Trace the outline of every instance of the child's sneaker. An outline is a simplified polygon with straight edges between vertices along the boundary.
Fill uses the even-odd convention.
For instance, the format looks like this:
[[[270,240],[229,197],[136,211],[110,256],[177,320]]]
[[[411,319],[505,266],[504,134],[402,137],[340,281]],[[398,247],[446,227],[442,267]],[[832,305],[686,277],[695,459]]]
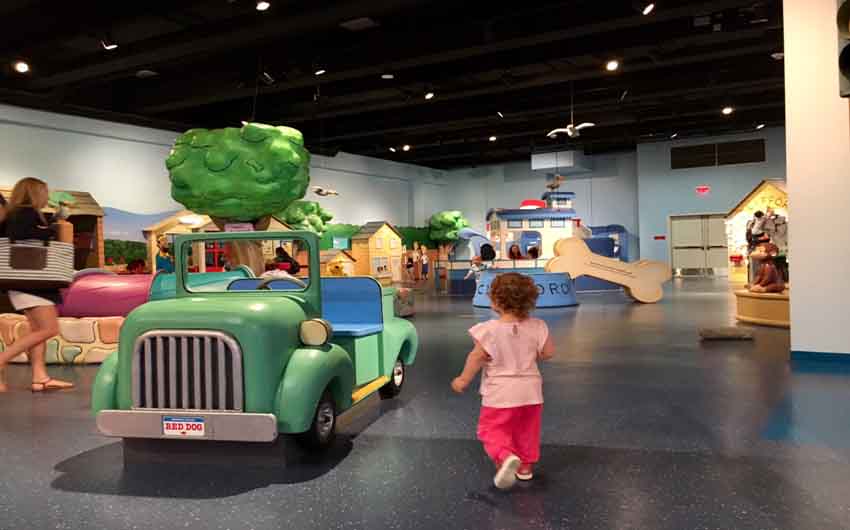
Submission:
[[[521,481],[528,481],[533,479],[533,464],[528,464],[524,463],[519,466],[516,474],[516,478]]]
[[[494,485],[500,489],[509,489],[514,485],[517,478],[516,474],[521,464],[520,460],[516,455],[511,454],[502,462],[494,478]]]

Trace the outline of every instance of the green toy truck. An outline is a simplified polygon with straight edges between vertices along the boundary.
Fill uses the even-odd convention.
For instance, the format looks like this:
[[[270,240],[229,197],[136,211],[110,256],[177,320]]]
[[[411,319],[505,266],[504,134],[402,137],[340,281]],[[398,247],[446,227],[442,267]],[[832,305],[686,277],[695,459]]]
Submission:
[[[113,437],[271,442],[281,433],[293,434],[307,446],[322,448],[334,440],[337,415],[378,391],[384,399],[400,393],[408,366],[414,362],[419,340],[414,325],[393,315],[394,290],[383,288],[370,277],[320,277],[319,240],[310,232],[197,233],[176,239],[176,298],[145,303],[129,314],[121,330],[119,350],[103,362],[93,387],[92,406],[100,433]],[[224,248],[230,252],[236,274],[202,282],[204,273],[189,273],[189,267],[198,267],[206,248]],[[267,272],[250,270],[233,258],[249,247],[262,254]],[[293,266],[297,254],[307,266]]]

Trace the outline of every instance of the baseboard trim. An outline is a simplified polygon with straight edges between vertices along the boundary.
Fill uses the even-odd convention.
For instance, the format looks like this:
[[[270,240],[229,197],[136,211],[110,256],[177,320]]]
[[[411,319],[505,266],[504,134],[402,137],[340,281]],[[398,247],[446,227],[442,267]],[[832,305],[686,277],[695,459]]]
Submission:
[[[850,365],[850,353],[835,353],[823,352],[801,351],[792,350],[790,357],[792,361],[808,361],[838,363]]]

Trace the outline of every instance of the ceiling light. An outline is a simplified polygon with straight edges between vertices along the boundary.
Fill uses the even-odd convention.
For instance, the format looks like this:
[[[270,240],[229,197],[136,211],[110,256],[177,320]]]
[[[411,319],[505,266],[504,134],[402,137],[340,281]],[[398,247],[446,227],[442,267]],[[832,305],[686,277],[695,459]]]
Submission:
[[[141,79],[145,79],[155,77],[160,74],[158,74],[158,72],[148,69],[141,69],[143,70],[138,70],[135,74],[137,78]]]
[[[765,128],[766,125],[763,123],[759,123],[755,128],[756,130],[760,130]]]
[[[381,26],[378,22],[368,17],[363,17],[359,18],[353,19],[340,23],[340,27],[353,32],[362,31],[375,28]]]
[[[727,116],[731,115],[734,111],[734,108],[731,106],[725,106],[722,110],[722,114],[726,116]]]
[[[118,48],[118,44],[116,42],[109,38],[105,38],[100,40],[100,43],[103,49],[109,51],[114,50]]]
[[[327,73],[326,69],[322,68],[319,68],[314,71],[315,76],[321,76]]]
[[[497,141],[497,137],[495,136],[490,136],[489,139],[490,142],[494,142]]]
[[[395,78],[394,74],[390,73],[386,73],[381,75],[381,79],[388,80],[392,80]]]
[[[655,4],[653,3],[649,3],[645,5],[645,6],[642,10],[642,14],[645,16],[651,14],[655,8]]]
[[[411,147],[411,146],[406,144],[402,147],[403,151],[407,152],[410,151]]]
[[[623,91],[619,99],[620,104],[621,103],[625,100],[628,95],[629,91],[627,89]]]
[[[678,137],[678,133],[674,133],[670,135],[670,139],[674,139]]]
[[[264,71],[261,75],[260,77],[263,82],[269,86],[275,84],[276,80],[271,75]]]
[[[270,7],[270,2],[261,0],[256,3],[256,10],[262,12],[268,10]]]
[[[435,97],[435,93],[433,92],[427,92],[424,97],[425,97],[426,100],[430,100],[434,98]]]
[[[500,118],[504,118],[504,116],[502,112],[500,111],[498,111],[497,114]]]
[[[771,57],[775,60],[779,61],[784,59],[784,52],[775,52],[771,54]]]
[[[30,67],[27,62],[22,60],[18,60],[13,63],[13,67],[16,72],[23,74],[30,72]]]
[[[394,147],[389,147],[389,151],[393,153],[396,153],[397,151],[398,150]]]
[[[614,71],[618,70],[620,65],[619,61],[615,60],[609,60],[606,64],[606,70],[610,71]]]

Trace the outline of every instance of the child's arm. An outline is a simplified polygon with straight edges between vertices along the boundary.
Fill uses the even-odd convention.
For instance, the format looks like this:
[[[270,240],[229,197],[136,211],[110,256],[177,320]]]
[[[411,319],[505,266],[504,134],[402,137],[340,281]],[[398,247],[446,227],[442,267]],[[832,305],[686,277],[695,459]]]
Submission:
[[[476,340],[474,349],[468,354],[464,368],[461,374],[452,381],[451,385],[453,390],[458,393],[463,393],[472,381],[475,376],[489,360],[489,356],[478,341]]]
[[[542,351],[538,355],[538,359],[543,360],[551,360],[554,356],[554,346],[551,339],[551,336],[547,336],[547,338],[544,344]]]

